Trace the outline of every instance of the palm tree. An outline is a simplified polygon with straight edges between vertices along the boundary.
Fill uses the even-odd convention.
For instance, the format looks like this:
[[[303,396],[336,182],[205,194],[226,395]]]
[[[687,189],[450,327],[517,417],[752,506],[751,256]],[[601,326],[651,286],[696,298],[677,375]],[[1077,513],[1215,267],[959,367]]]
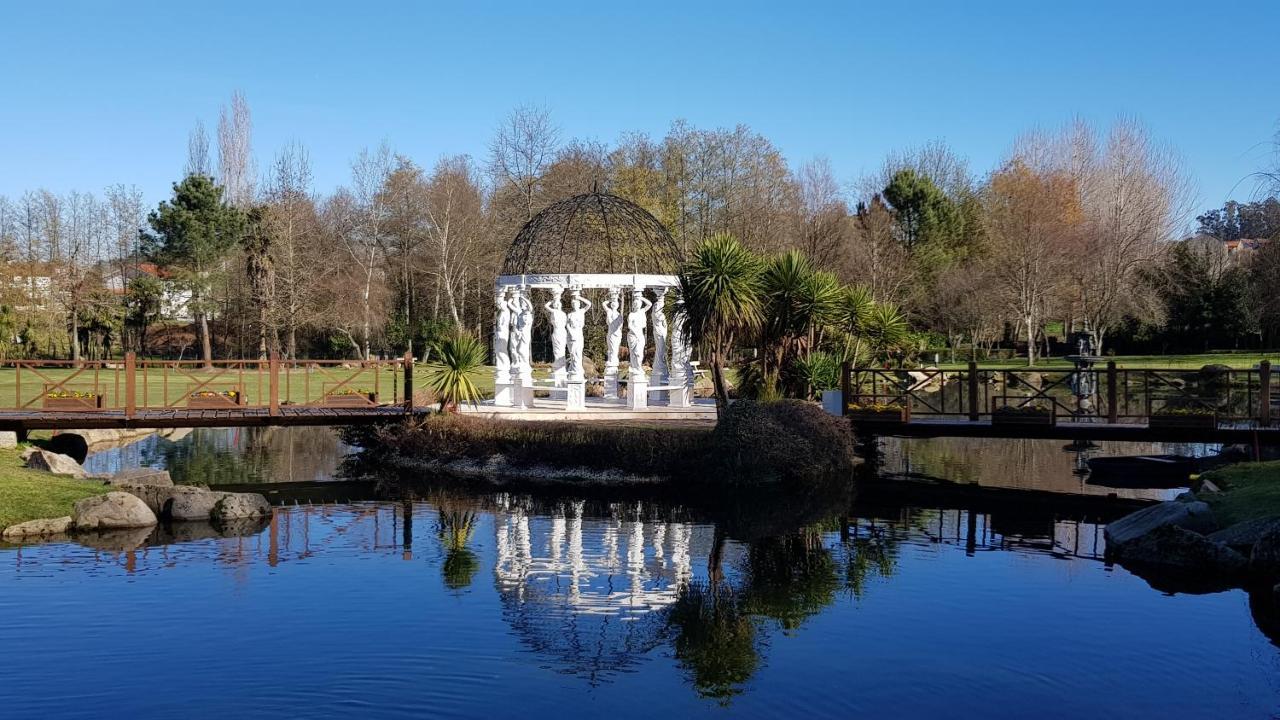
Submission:
[[[437,342],[434,347],[435,359],[429,363],[426,379],[428,385],[439,397],[441,411],[455,410],[459,403],[465,402],[475,406],[482,396],[475,383],[486,359],[486,347],[466,331],[458,331]]]
[[[761,264],[758,258],[735,238],[726,234],[718,234],[702,242],[695,250],[692,257],[682,269],[680,283],[685,315],[685,331],[689,344],[701,347],[711,367],[718,414],[722,413],[728,402],[724,373],[724,366],[733,347],[735,337],[756,330],[762,323]]]

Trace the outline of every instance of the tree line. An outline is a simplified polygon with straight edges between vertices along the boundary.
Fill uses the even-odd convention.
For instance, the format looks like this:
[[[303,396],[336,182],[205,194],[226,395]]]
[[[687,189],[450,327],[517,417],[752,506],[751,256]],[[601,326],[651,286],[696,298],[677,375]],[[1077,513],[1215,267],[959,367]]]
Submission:
[[[759,258],[790,257],[877,307],[892,308],[911,328],[894,346],[899,359],[931,349],[978,356],[1015,349],[1033,362],[1072,329],[1088,326],[1106,347],[1179,349],[1205,343],[1208,323],[1215,347],[1274,343],[1280,316],[1271,295],[1280,266],[1273,243],[1227,258],[1225,241],[1276,234],[1277,202],[1233,203],[1192,220],[1190,182],[1175,152],[1132,119],[1100,130],[1082,122],[1018,137],[995,169],[981,176],[942,142],[888,156],[877,171],[849,185],[821,158],[793,167],[767,138],[747,127],[704,129],[677,120],[662,137],[627,132],[611,144],[562,137],[547,109],[521,106],[501,121],[484,156],[448,155],[424,165],[382,144],[355,154],[346,183],[329,193],[316,192],[307,148],[295,143],[278,149],[260,169],[253,150],[250,107],[238,92],[222,110],[213,142],[200,124],[191,132],[185,164],[168,199],[148,209],[136,187],[114,186],[99,195],[38,190],[0,201],[0,252],[7,271],[0,299],[0,351],[9,357],[110,357],[127,350],[170,357],[357,357],[425,351],[458,328],[482,338],[490,331],[493,283],[508,244],[522,225],[552,202],[592,189],[617,194],[648,209],[668,228],[687,258],[712,237],[729,236]],[[794,348],[819,347],[791,329],[778,327]],[[175,297],[186,317],[172,318]]]

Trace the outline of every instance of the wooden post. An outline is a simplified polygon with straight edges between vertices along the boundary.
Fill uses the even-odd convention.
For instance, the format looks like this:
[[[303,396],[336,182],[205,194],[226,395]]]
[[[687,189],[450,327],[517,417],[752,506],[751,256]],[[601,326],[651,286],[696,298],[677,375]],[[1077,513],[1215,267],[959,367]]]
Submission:
[[[406,413],[412,413],[414,409],[414,394],[413,381],[414,359],[411,351],[407,351],[404,356],[404,408]]]
[[[846,361],[842,363],[841,370],[840,386],[841,396],[841,416],[847,414],[850,401],[851,387],[851,363]]]
[[[978,421],[980,416],[979,407],[979,384],[978,369],[976,361],[971,361],[968,363],[969,421]]]
[[[269,416],[275,417],[280,415],[279,390],[279,379],[280,361],[278,352],[272,352],[269,356]]]
[[[136,393],[136,352],[130,351],[125,353],[124,363],[125,381],[125,396],[124,411],[126,419],[133,419],[136,415],[137,402]]]
[[[1113,424],[1118,423],[1119,417],[1118,394],[1118,374],[1116,364],[1114,360],[1107,361],[1106,369],[1108,386],[1107,394],[1108,410],[1108,423]]]
[[[1259,364],[1259,377],[1260,381],[1258,422],[1263,427],[1269,427],[1271,423],[1271,365],[1269,361],[1264,359]]]

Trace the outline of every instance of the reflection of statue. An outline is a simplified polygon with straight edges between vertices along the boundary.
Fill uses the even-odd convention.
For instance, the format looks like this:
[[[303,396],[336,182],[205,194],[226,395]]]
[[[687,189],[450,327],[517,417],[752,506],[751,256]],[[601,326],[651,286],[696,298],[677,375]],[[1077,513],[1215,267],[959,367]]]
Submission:
[[[552,375],[557,387],[563,385],[566,368],[566,314],[562,307],[562,298],[563,288],[557,286],[552,289],[552,299],[544,305],[550,317],[551,331],[551,341],[553,353]]]
[[[608,299],[601,304],[605,311],[607,323],[606,354],[606,362],[605,369],[606,375],[615,374],[619,363],[619,353],[622,336],[621,288],[614,287],[608,289]]]
[[[510,362],[509,347],[511,331],[511,310],[505,289],[495,292],[495,304],[496,308],[493,335],[493,351],[497,383],[510,383]]]
[[[637,287],[632,290],[631,299],[631,309],[627,316],[630,373],[633,377],[644,378],[643,360],[646,341],[646,335],[647,313],[654,304],[644,297],[642,288]]]
[[[568,355],[566,365],[570,381],[580,381],[584,380],[583,367],[583,359],[585,315],[588,309],[592,308],[592,303],[581,296],[581,288],[574,288],[571,293],[570,303],[572,308],[567,317],[567,335]]]
[[[667,359],[668,337],[668,327],[664,307],[666,288],[654,288],[655,299],[652,305],[652,318],[654,345],[653,374],[659,383],[665,384],[668,379],[668,363]]]

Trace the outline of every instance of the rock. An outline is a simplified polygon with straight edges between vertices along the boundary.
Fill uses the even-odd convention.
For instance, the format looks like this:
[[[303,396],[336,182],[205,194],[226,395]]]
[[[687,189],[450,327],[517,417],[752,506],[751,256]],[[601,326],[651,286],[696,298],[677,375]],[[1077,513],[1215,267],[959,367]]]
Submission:
[[[1213,494],[1220,493],[1221,489],[1209,479],[1201,479],[1198,492],[1202,493]]]
[[[1196,494],[1190,491],[1184,491],[1175,497],[1175,502],[1188,503],[1198,501]]]
[[[223,493],[221,498],[214,506],[210,515],[211,520],[221,522],[266,516],[272,513],[271,507],[263,495],[253,493]]]
[[[1249,561],[1240,553],[1225,545],[1213,542],[1201,534],[1177,525],[1166,524],[1156,528],[1134,540],[1114,548],[1114,556],[1121,562],[1190,573],[1201,579],[1216,577],[1227,579],[1240,576],[1249,566]]]
[[[166,516],[174,520],[188,521],[193,520],[209,520],[214,507],[217,503],[226,493],[210,491],[206,489],[189,486],[176,486],[169,489],[168,495],[161,500],[162,516]]]
[[[117,472],[107,481],[108,485],[149,486],[166,487],[175,486],[167,470],[149,468],[131,468]]]
[[[1250,556],[1250,562],[1251,570],[1255,573],[1273,578],[1280,576],[1280,529],[1272,529],[1261,536],[1253,546]]]
[[[1178,501],[1160,503],[1133,513],[1107,525],[1104,535],[1109,547],[1117,547],[1136,540],[1161,527],[1172,525],[1200,533],[1212,532],[1218,528],[1208,505],[1201,501],[1182,502]]]
[[[18,440],[17,433],[13,431],[0,431],[0,449],[15,449],[18,445]]]
[[[2,534],[3,539],[8,540],[66,534],[72,528],[72,519],[69,515],[57,518],[49,519],[36,519],[13,525],[5,529]]]
[[[26,467],[50,472],[56,474],[82,478],[86,477],[87,473],[81,465],[71,457],[42,449],[37,449],[27,458]]]
[[[156,514],[140,499],[129,493],[115,491],[81,500],[74,503],[72,516],[74,525],[77,530],[109,530],[127,528],[141,528],[154,526],[157,522]]]
[[[25,462],[36,452],[40,449],[33,446],[28,446],[22,450],[20,454],[21,459]]]
[[[1257,542],[1270,531],[1280,529],[1280,515],[1241,522],[1208,535],[1208,539],[1228,546],[1244,552],[1250,552]]]

